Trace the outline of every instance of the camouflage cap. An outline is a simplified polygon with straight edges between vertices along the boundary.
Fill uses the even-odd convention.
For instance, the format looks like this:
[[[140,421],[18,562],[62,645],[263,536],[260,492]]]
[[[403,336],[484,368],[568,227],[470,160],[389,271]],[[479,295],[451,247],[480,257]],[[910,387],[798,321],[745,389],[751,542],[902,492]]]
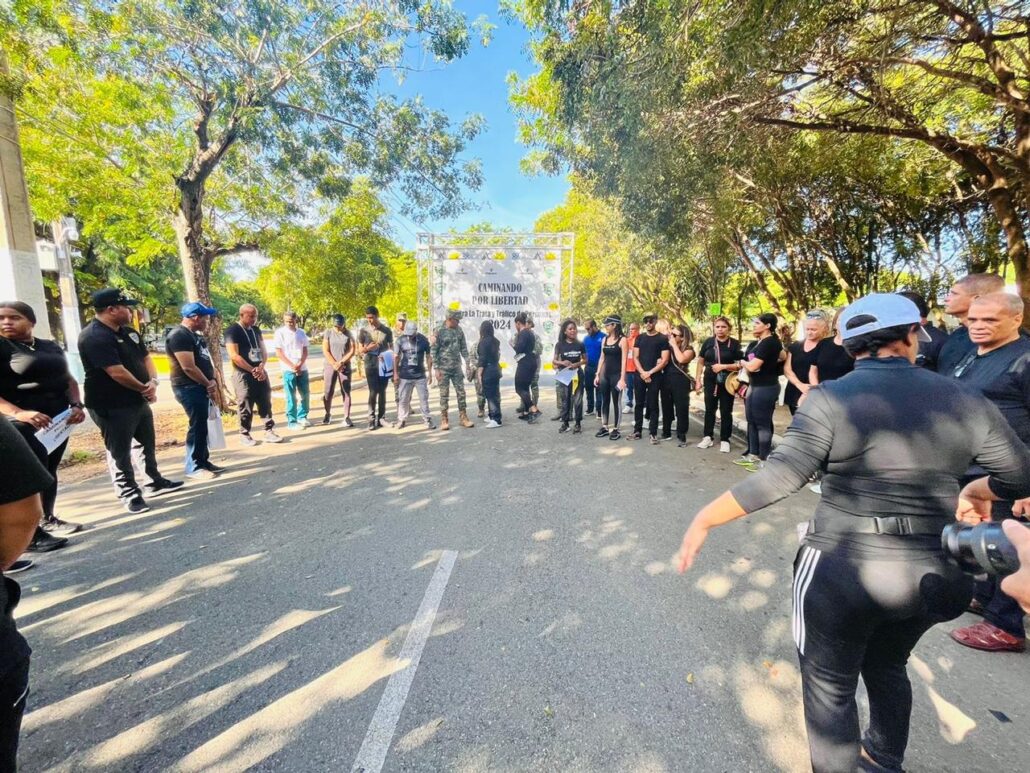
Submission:
[[[446,318],[448,319],[461,320],[463,315],[461,311],[452,309],[447,312]]]

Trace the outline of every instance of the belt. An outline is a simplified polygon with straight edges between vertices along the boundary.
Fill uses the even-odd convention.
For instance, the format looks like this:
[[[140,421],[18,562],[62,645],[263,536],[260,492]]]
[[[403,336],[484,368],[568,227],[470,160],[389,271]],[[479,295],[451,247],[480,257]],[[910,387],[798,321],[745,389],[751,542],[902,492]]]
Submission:
[[[809,521],[807,534],[883,534],[899,536],[914,535],[939,535],[947,524],[944,519],[922,516],[916,517],[855,517],[847,520]]]

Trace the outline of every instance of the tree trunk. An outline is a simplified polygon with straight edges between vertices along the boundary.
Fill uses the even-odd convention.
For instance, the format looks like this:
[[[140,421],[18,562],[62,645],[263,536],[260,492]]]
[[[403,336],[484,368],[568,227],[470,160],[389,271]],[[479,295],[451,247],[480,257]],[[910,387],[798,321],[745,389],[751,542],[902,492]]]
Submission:
[[[203,215],[204,183],[180,178],[176,181],[180,194],[178,207],[174,216],[174,226],[176,233],[178,250],[184,278],[187,300],[200,302],[211,307],[210,276],[213,259],[209,250],[204,246]],[[222,325],[219,315],[213,315],[209,321],[206,337],[216,379],[219,385],[219,409],[224,412],[231,409],[223,371],[222,344]]]
[[[764,277],[759,271],[744,248],[738,231],[734,231],[731,237],[727,237],[728,243],[742,261],[761,292],[765,295],[776,312],[782,316],[783,312],[776,296],[772,293],[767,284]]]

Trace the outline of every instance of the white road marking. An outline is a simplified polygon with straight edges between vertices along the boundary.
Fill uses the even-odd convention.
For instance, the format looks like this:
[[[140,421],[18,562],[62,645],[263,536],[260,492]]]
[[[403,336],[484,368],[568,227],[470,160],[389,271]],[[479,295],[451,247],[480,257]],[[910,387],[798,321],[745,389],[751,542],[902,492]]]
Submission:
[[[407,662],[406,666],[392,675],[389,679],[352,768],[352,773],[379,773],[383,766],[425,645],[436,617],[437,611],[457,557],[457,551],[444,551],[427,589],[419,609],[397,658]]]

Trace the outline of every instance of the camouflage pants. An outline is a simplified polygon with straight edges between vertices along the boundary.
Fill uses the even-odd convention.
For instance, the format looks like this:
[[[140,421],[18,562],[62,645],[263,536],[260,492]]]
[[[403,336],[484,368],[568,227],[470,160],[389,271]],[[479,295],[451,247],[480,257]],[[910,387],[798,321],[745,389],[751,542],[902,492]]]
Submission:
[[[449,407],[450,386],[453,381],[459,411],[467,411],[466,398],[466,394],[464,384],[464,373],[460,371],[442,371],[441,374],[443,378],[439,384],[440,406],[441,413],[448,413]]]
[[[473,378],[473,383],[475,387],[477,406],[481,412],[485,409],[486,400],[481,381],[477,378]]]
[[[539,398],[539,379],[540,371],[538,368],[531,382],[530,388],[533,404],[533,405],[538,406]]]

